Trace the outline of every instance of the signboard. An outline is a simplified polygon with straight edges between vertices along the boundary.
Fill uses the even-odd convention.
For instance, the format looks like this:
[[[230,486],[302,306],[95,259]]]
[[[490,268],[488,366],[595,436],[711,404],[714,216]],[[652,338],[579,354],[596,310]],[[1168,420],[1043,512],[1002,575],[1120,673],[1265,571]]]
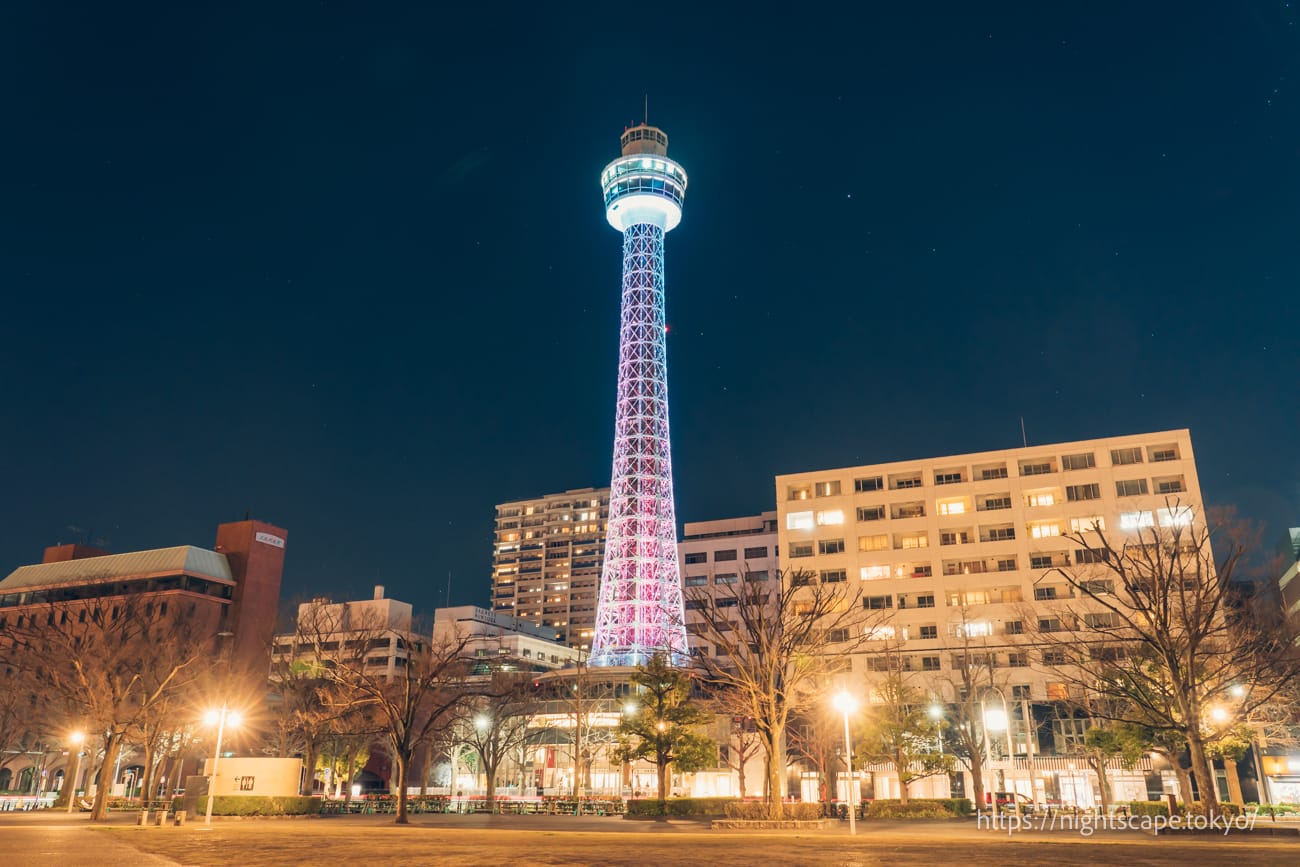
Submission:
[[[285,540],[282,538],[269,533],[261,532],[255,533],[255,540],[264,544],[283,549],[285,546]]]

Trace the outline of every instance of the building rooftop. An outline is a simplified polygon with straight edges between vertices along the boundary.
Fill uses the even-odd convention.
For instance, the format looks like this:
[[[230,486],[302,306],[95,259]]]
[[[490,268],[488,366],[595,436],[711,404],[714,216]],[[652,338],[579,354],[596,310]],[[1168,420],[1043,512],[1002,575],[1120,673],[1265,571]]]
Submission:
[[[183,574],[212,578],[233,583],[230,565],[225,555],[193,546],[178,546],[130,553],[115,554],[19,567],[0,582],[0,592],[10,592],[39,587],[47,587],[158,575]]]

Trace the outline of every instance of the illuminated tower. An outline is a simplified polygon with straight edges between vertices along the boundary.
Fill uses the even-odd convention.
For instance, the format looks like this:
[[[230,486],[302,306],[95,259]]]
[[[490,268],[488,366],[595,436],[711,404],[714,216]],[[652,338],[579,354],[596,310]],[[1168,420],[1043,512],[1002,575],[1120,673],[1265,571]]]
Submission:
[[[601,176],[608,222],[623,234],[622,299],[614,449],[606,548],[590,663],[601,666],[638,665],[657,652],[666,653],[676,665],[688,659],[681,581],[677,562],[667,397],[663,249],[665,233],[679,225],[687,178],[681,166],[666,157],[667,137],[660,129],[644,124],[627,129],[621,137],[622,156],[606,166]]]

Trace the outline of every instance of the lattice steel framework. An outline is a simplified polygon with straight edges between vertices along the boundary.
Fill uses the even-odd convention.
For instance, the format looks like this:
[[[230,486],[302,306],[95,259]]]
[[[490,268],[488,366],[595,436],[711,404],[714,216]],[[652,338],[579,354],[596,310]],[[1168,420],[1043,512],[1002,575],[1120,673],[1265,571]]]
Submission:
[[[640,665],[657,652],[667,654],[675,664],[684,664],[688,657],[682,588],[677,557],[669,430],[665,325],[663,250],[665,228],[677,223],[643,202],[624,202],[640,208],[623,228],[623,265],[620,342],[614,450],[606,549],[591,656],[593,666]],[[679,211],[685,176],[681,172],[681,189],[656,194]],[[620,196],[607,190],[607,205]],[[663,160],[649,166],[658,176]],[[616,160],[611,175],[624,171]]]

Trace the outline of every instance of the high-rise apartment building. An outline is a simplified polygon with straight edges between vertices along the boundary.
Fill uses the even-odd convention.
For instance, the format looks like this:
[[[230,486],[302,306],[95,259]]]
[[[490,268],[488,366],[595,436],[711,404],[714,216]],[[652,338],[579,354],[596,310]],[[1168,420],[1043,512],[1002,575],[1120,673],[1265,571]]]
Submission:
[[[563,642],[577,648],[590,648],[594,629],[601,568],[604,556],[610,497],[610,488],[585,488],[497,505],[493,568],[492,609],[530,623],[555,628]]]
[[[1089,627],[1089,617],[1108,617],[1096,600],[1079,600],[1055,569],[1085,566],[1101,554],[1089,541],[1100,526],[1114,545],[1144,529],[1203,521],[1201,493],[1188,430],[1176,430],[777,476],[778,530],[783,566],[806,572],[799,580],[854,583],[861,591],[862,623],[873,638],[842,672],[843,684],[867,698],[873,676],[898,663],[922,691],[942,701],[959,654],[976,652],[995,669],[999,688],[989,698],[1006,716],[1009,734],[997,784],[1027,795],[1093,804],[1086,777],[1070,783],[1075,763],[1049,758],[1068,755],[1080,744],[1088,721],[1053,712],[1052,704],[1067,700],[1067,686],[1054,680],[1049,644],[1034,645],[1036,634]],[[1148,797],[1142,773],[1119,774],[1117,788],[1138,799]],[[875,797],[897,797],[897,780],[876,785]],[[1099,609],[1070,625],[1063,608],[1086,609]],[[877,651],[884,641],[896,647],[900,663],[889,662]],[[1033,767],[1011,764],[1012,757],[1038,761]],[[1083,543],[1066,534],[1083,534]]]

